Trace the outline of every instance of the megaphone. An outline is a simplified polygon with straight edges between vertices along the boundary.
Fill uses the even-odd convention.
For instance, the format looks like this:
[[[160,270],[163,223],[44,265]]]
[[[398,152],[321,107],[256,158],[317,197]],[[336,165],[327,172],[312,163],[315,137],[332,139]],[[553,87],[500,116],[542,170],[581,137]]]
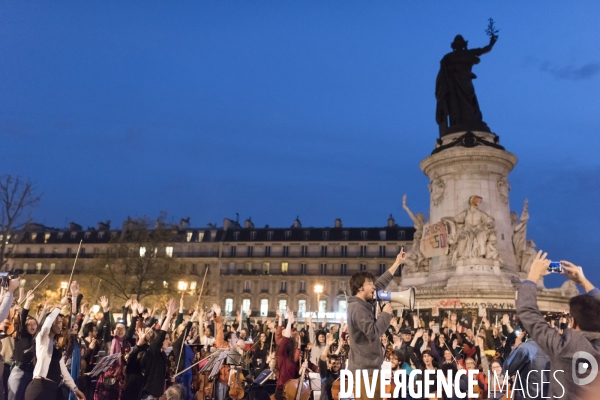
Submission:
[[[408,289],[400,292],[393,292],[384,290],[380,290],[376,291],[375,296],[375,300],[380,301],[388,301],[392,303],[392,306],[404,306],[409,307],[410,311],[414,310],[416,295],[416,291],[414,287]]]

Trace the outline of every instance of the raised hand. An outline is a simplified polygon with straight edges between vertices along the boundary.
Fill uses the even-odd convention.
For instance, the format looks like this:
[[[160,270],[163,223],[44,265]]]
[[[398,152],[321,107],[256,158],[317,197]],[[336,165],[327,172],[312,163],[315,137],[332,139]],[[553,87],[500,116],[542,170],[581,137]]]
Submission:
[[[141,329],[136,329],[136,342],[137,346],[141,346],[141,345],[145,344],[146,339],[145,330],[144,328],[139,328]]]
[[[405,262],[407,255],[408,254],[404,251],[404,247],[402,245],[400,251],[398,254],[396,258],[396,263],[398,264],[402,264]]]
[[[100,300],[100,304],[103,309],[104,312],[108,312],[109,310],[109,302],[107,297],[105,296],[101,296]]]
[[[70,300],[69,298],[65,296],[65,297],[62,298],[59,304],[59,308],[60,306],[61,308],[69,304]]]
[[[125,304],[125,308],[129,308],[131,306],[132,302],[132,300],[131,299],[127,299],[126,303]]]
[[[167,304],[167,311],[169,316],[172,316],[176,311],[175,300],[171,298]]]
[[[424,331],[423,328],[418,328],[416,332],[415,331],[415,336],[413,337],[418,338],[419,338],[423,336]]]
[[[72,281],[71,284],[70,289],[72,296],[72,297],[76,298],[78,295],[80,291],[80,288],[78,283],[76,282],[78,281]]]
[[[549,274],[548,267],[551,261],[547,259],[547,254],[540,250],[537,254],[530,268],[528,279],[529,280],[534,282],[538,282],[542,277]]]
[[[221,314],[221,309],[219,305],[214,303],[212,308],[215,313],[216,316],[220,316]]]
[[[293,324],[295,321],[294,313],[288,309],[288,322],[289,324]]]

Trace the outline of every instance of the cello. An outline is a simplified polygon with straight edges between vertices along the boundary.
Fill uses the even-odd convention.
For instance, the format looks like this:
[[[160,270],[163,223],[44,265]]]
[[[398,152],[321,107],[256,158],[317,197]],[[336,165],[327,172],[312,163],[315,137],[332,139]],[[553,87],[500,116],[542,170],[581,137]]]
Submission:
[[[243,383],[245,378],[242,372],[242,368],[239,366],[232,368],[229,379],[228,384],[230,388],[229,393],[229,397],[234,400],[240,400],[244,397],[245,393],[243,387]]]
[[[283,395],[283,399],[288,400],[308,400],[311,395],[311,390],[308,382],[305,381],[305,374],[307,367],[307,361],[305,361],[302,366],[300,371],[299,378],[293,379],[288,380],[284,385]],[[271,400],[275,400],[275,394],[271,395]]]

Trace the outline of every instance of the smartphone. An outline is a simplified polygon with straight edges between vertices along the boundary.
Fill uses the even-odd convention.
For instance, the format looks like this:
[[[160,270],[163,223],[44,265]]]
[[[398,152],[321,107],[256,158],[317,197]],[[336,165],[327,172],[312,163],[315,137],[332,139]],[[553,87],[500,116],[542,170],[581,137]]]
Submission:
[[[560,261],[551,261],[549,265],[548,270],[551,273],[562,273],[562,265]]]
[[[433,333],[438,334],[438,336],[440,332],[440,328],[438,324],[436,324],[432,326],[432,329]]]

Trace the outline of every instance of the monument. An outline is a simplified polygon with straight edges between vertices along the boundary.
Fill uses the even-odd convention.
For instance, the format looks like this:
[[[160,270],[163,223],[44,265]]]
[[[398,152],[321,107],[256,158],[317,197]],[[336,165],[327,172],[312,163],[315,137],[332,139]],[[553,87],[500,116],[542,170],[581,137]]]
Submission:
[[[449,309],[459,309],[480,315],[485,311],[489,318],[507,312],[514,312],[515,290],[526,277],[535,253],[535,243],[526,237],[529,214],[527,200],[519,221],[518,214],[510,211],[510,194],[509,174],[517,163],[517,157],[501,146],[499,136],[492,132],[483,120],[472,81],[475,77],[470,69],[479,62],[479,56],[490,51],[499,38],[491,20],[487,31],[491,40],[485,48],[467,49],[468,42],[458,34],[451,45],[453,51],[442,58],[436,82],[436,121],[439,127],[439,135],[432,153],[420,162],[420,167],[430,181],[429,221],[425,221],[424,213],[415,214],[408,208],[406,195],[401,205],[415,225],[414,246],[409,250],[401,285],[417,287],[417,297],[421,314],[436,316]],[[542,281],[537,284],[542,291],[538,297],[541,310],[557,312],[568,307],[568,299],[579,292],[568,280],[560,289],[545,289]]]

